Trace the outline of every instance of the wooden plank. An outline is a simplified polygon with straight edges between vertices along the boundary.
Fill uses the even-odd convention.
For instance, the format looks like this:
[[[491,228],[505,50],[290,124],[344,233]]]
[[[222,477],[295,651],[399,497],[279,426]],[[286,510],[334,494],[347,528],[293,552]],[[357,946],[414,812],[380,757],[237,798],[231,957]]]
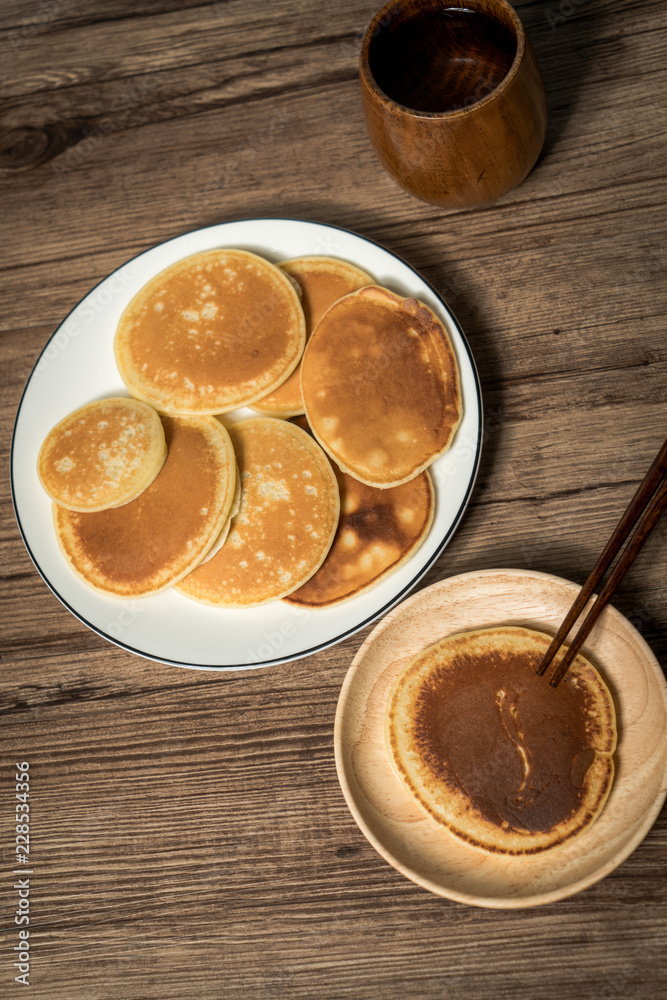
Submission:
[[[242,3],[208,4],[165,12],[159,16],[133,17],[129,26],[126,19],[84,23],[81,27],[65,24],[65,29],[51,34],[49,67],[37,67],[34,58],[35,47],[28,38],[25,45],[17,44],[16,28],[4,35],[8,46],[15,42],[12,61],[14,68],[12,73],[0,70],[0,95],[6,96],[67,87],[86,81],[98,82],[144,74],[149,63],[153,72],[162,72],[173,67],[216,63],[245,51],[253,50],[253,33],[261,32],[263,57],[256,53],[258,61],[265,61],[269,55],[286,47],[303,47],[331,33],[347,38],[365,27],[366,18],[359,22],[359,4],[341,3],[326,16],[326,8],[317,9],[301,0],[297,10],[290,0],[256,5],[253,14],[253,31],[248,31],[247,10]],[[299,24],[298,37],[285,30],[285,25]]]
[[[485,443],[477,485],[458,529],[419,587],[460,572],[506,566],[534,569],[582,582],[667,431],[667,350],[665,336],[665,20],[662,0],[620,6],[615,0],[516,0],[543,70],[549,105],[548,141],[535,169],[522,185],[490,208],[473,212],[446,211],[415,201],[382,172],[365,133],[356,76],[359,40],[378,0],[220,2],[127,0],[6,0],[0,11],[0,224],[3,228],[0,294],[0,459],[8,470],[13,424],[23,389],[39,353],[63,318],[98,281],[146,248],[186,230],[236,218],[288,215],[346,226],[390,248],[419,270],[449,302],[469,341],[482,381]],[[72,616],[43,583],[20,540],[7,475],[0,482],[0,759],[0,844],[9,858],[14,847],[13,763],[31,761],[31,995],[39,1000],[180,1000],[191,993],[205,1000],[366,1000],[611,999],[656,1000],[667,976],[667,816],[663,810],[643,843],[615,872],[580,895],[537,910],[504,912],[469,908],[431,894],[400,875],[375,851],[352,819],[337,779],[333,754],[333,722],[342,680],[370,627],[313,657],[256,671],[194,671],[158,664],[111,645]],[[659,526],[613,600],[665,666],[667,662],[667,521]],[[0,995],[11,992],[16,890],[6,872]]]

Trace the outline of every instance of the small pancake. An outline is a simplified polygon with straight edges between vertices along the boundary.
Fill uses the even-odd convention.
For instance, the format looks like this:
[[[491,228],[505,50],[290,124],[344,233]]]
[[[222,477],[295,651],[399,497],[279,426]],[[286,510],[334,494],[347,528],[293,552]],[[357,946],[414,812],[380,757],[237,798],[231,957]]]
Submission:
[[[198,253],[172,265],[149,281],[130,302],[119,321],[114,344],[116,360],[121,375],[132,394],[169,414],[217,414],[255,401],[278,386],[298,365],[305,343],[305,320],[298,296],[288,276],[276,266],[254,254],[242,250],[220,249]]]
[[[323,314],[335,301],[352,291],[373,283],[373,279],[358,267],[340,259],[323,256],[305,256],[280,263],[281,268],[298,282],[302,290],[301,304],[305,315],[307,341]],[[300,384],[300,365],[277,389],[253,404],[253,408],[267,415],[287,417],[303,414],[304,408]]]
[[[303,584],[320,566],[331,544],[338,521],[339,499],[336,479],[328,459],[313,439],[301,429],[282,420],[258,416],[232,425],[230,431],[240,469],[242,489],[240,507],[224,545],[212,559],[199,566],[180,583],[177,590],[189,597],[211,605],[229,607],[252,607],[279,599]]]
[[[133,598],[154,594],[172,585],[195,566],[213,544],[228,516],[235,492],[235,456],[230,438],[224,427],[213,416],[162,418],[168,449],[167,459],[155,480],[138,498],[119,508],[93,513],[76,513],[54,504],[54,521],[59,544],[72,569],[93,588],[111,596]]]
[[[372,588],[406,562],[417,550],[425,539],[432,521],[434,509],[433,487],[427,470],[408,482],[397,487],[381,490],[364,484],[343,472],[332,462],[338,482],[341,507],[339,523],[332,545],[322,565],[305,584],[286,598],[289,603],[310,608],[330,606],[350,599]],[[306,418],[297,418],[295,422],[307,430]]]
[[[488,852],[513,855],[532,854],[556,847],[583,833],[601,812],[610,791],[614,772],[613,754],[617,737],[613,700],[598,671],[583,656],[578,656],[557,688],[535,673],[552,637],[525,628],[500,626],[449,636],[414,657],[401,672],[388,698],[386,717],[386,745],[396,773],[427,813],[459,838]]]
[[[412,297],[404,299],[379,286],[369,286],[341,298],[329,308],[315,328],[305,351],[301,367],[301,383],[306,415],[317,440],[344,471],[368,485],[385,488],[408,482],[448,448],[463,414],[456,358],[445,328],[430,309]]]
[[[164,431],[158,413],[145,403],[126,397],[115,397],[91,402],[75,410],[54,426],[45,439],[38,455],[37,470],[41,484],[52,500],[72,511],[91,512],[120,506],[136,498],[154,479],[162,467],[167,453]]]

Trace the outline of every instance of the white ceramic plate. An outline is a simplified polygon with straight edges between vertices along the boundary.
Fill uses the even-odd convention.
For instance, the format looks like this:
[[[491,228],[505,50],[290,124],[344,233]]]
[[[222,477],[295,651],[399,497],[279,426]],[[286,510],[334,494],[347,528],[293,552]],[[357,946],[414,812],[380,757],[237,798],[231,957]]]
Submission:
[[[618,745],[614,756],[616,772],[609,798],[598,820],[578,837],[554,849],[530,856],[516,857],[489,854],[458,839],[420,808],[395,774],[385,747],[384,722],[387,697],[398,674],[412,656],[448,634],[501,624],[520,625],[554,635],[580,588],[574,583],[540,572],[506,569],[467,573],[440,581],[410,597],[378,624],[360,647],[342,686],[335,722],[334,741],[337,771],[346,801],[361,830],[382,857],[409,879],[434,893],[462,903],[493,908],[519,908],[551,903],[580,891],[612,872],[641,843],[661,810],[667,790],[667,684],[656,658],[634,627],[611,605],[605,609],[582,650],[602,672],[615,701],[618,726]]]
[[[49,340],[28,381],[17,415],[11,457],[12,494],[19,527],[34,564],[55,595],[85,624],[110,641],[141,656],[185,667],[235,669],[263,666],[302,657],[336,643],[372,622],[405,596],[437,558],[453,534],[470,497],[480,459],[482,428],[479,382],[470,350],[455,319],[436,291],[402,260],[372,241],[336,227],[291,219],[253,219],[222,224],[182,235],[142,253],[108,276],[79,303]],[[114,362],[113,339],[119,316],[135,293],[158,272],[187,255],[218,247],[250,249],[276,263],[291,257],[319,254],[341,257],[365,269],[377,282],[405,295],[417,296],[439,315],[451,337],[460,369],[464,416],[451,449],[431,467],[436,495],[435,519],[427,539],[411,560],[371,591],[334,608],[310,611],[278,601],[253,610],[214,609],[194,602],[172,590],[139,601],[123,601],[95,593],[72,573],[59,550],[52,525],[50,503],[35,474],[38,449],[51,427],[73,409],[93,399],[127,393]],[[251,416],[251,411],[239,410],[233,417]]]

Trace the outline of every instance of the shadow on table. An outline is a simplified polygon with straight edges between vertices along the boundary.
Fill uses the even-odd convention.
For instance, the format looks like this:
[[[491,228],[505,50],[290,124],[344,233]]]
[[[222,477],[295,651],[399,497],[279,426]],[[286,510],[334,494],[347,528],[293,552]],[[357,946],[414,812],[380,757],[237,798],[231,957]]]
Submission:
[[[595,65],[594,41],[600,36],[603,25],[609,26],[612,15],[610,11],[603,20],[591,0],[552,0],[548,3],[531,1],[525,4],[516,4],[516,8],[535,51],[542,74],[547,100],[547,133],[540,159],[548,155],[563,134],[579,100],[584,81]]]

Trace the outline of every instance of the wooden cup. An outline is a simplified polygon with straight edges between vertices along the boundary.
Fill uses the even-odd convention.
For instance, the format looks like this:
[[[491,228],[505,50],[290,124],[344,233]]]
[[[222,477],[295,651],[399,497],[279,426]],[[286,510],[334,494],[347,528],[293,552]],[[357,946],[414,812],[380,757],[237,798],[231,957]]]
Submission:
[[[361,42],[360,77],[363,108],[370,139],[381,164],[405,189],[422,200],[444,207],[469,208],[489,204],[518,185],[532,169],[542,148],[546,127],[546,101],[540,72],[532,47],[514,10],[506,0],[391,0],[372,19]],[[402,92],[402,42],[419,47],[423,28],[425,58],[422,83],[428,88],[433,65],[434,25],[446,25],[452,15],[461,17],[485,15],[501,25],[490,44],[474,39],[476,50],[469,59],[461,58],[457,83],[471,88],[464,106],[453,109],[419,110],[399,102]],[[485,93],[478,81],[484,78],[486,59],[490,67],[500,54],[510,68],[494,88]],[[376,78],[384,45],[385,53],[388,40],[393,54],[385,66],[381,87]],[[446,30],[443,39],[443,57],[447,49]],[[455,8],[463,8],[463,14],[457,16]]]

